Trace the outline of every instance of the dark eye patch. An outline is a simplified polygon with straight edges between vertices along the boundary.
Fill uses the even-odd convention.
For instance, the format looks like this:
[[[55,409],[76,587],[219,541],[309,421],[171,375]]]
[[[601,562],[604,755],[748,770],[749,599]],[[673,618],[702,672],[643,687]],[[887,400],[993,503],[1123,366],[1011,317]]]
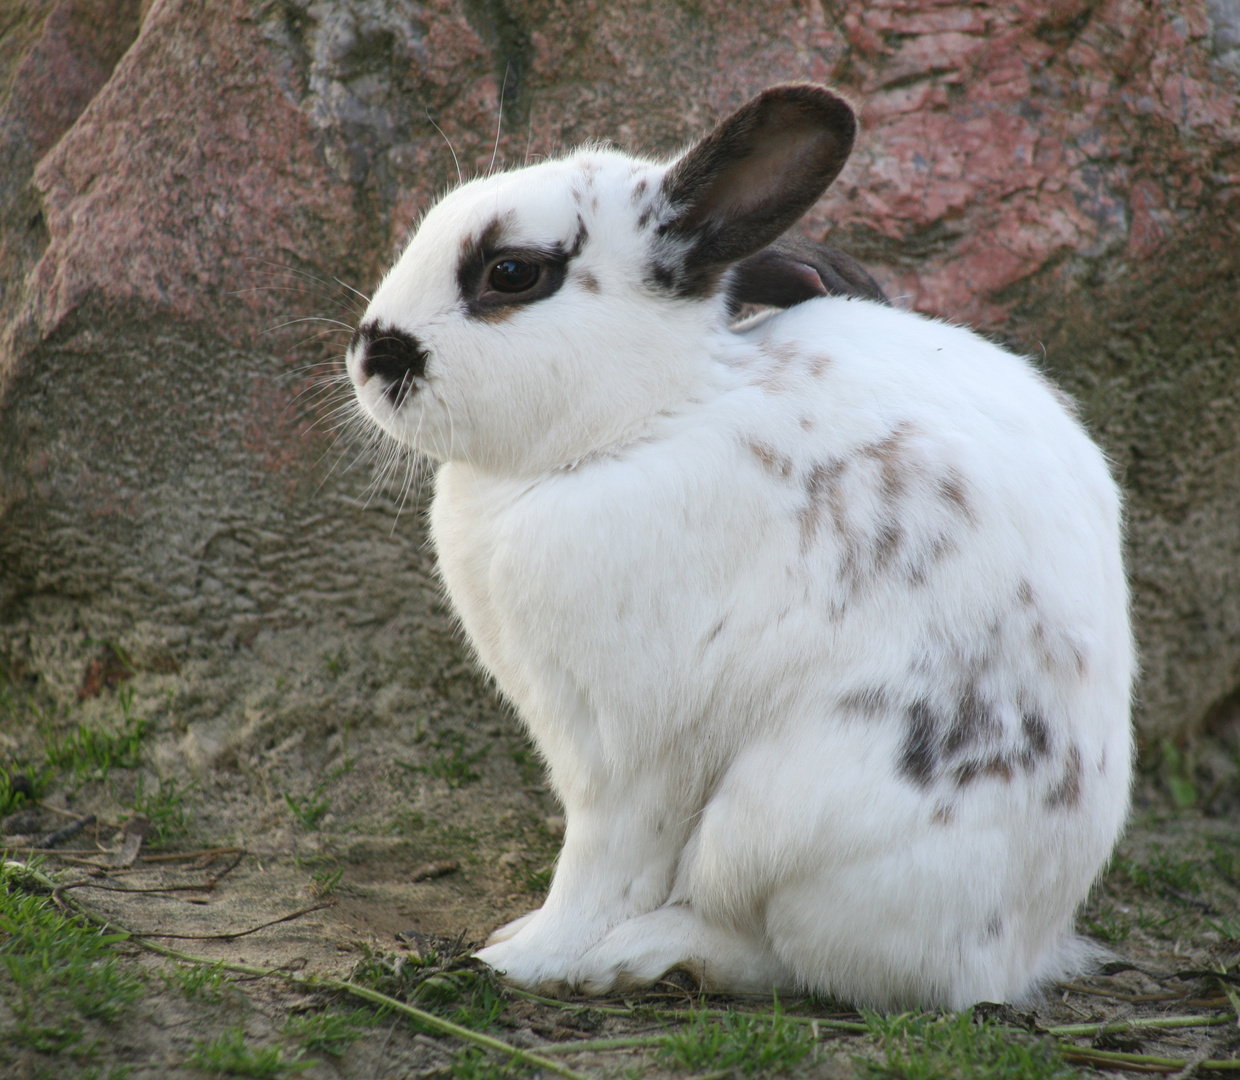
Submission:
[[[457,276],[461,299],[469,315],[490,320],[506,318],[520,306],[530,304],[551,296],[561,288],[565,280],[568,264],[580,251],[587,237],[585,226],[579,219],[578,230],[571,247],[558,243],[543,247],[511,244],[505,236],[505,219],[496,218],[475,238],[470,238],[462,247]]]

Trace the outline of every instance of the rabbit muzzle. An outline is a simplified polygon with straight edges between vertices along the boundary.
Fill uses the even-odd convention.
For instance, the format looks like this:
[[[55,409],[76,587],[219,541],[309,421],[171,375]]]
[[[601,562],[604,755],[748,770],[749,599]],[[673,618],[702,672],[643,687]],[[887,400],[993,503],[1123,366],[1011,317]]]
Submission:
[[[354,354],[355,383],[360,387],[374,379],[380,380],[384,395],[394,409],[398,409],[424,385],[428,352],[414,336],[394,327],[376,322],[365,322],[356,330],[350,345],[350,352]]]

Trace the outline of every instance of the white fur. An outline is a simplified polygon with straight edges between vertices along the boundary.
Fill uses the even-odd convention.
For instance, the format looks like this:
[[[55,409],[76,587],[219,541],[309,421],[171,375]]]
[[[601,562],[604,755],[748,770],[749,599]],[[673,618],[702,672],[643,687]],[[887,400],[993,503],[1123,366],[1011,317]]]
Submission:
[[[1100,453],[1045,380],[1024,361],[960,328],[864,301],[824,297],[731,329],[721,296],[675,300],[647,283],[652,234],[637,219],[656,203],[664,166],[593,150],[464,185],[436,206],[377,292],[366,317],[414,334],[429,356],[416,392],[396,409],[349,353],[360,403],[389,434],[439,460],[430,524],[444,583],[479,659],[530,729],[566,811],[566,839],[545,906],[498,933],[479,955],[520,986],[603,991],[650,983],[675,965],[693,969],[708,987],[747,991],[802,987],[881,1007],[1018,999],[1080,960],[1072,919],[1125,821],[1130,777],[1129,686],[1133,669],[1116,489]],[[523,244],[569,244],[582,223],[589,233],[559,292],[488,322],[463,311],[455,272],[463,243],[499,216]],[[973,715],[972,742],[951,733]]]

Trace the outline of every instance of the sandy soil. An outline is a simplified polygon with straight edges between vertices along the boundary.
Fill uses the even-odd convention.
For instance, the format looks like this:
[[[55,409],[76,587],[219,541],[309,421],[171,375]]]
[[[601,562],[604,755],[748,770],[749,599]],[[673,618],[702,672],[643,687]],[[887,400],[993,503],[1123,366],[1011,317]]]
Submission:
[[[563,824],[528,744],[497,704],[484,716],[395,709],[390,718],[334,729],[251,725],[250,735],[213,744],[177,723],[176,699],[189,674],[148,672],[109,684],[60,710],[8,690],[3,749],[15,774],[39,761],[49,739],[85,726],[120,731],[128,693],[128,717],[147,717],[135,767],[50,772],[41,801],[3,821],[10,858],[26,859],[48,834],[93,813],[97,821],[43,856],[42,866],[63,885],[61,895],[161,945],[213,960],[345,977],[374,956],[426,954],[430,938],[477,942],[495,925],[539,905]],[[1076,1038],[1076,1046],[1194,1061],[1236,1058],[1240,1046],[1234,1004],[1240,946],[1240,789],[1234,723],[1187,761],[1172,755],[1141,775],[1131,828],[1110,871],[1081,917],[1081,927],[1106,941],[1118,958],[1111,972],[1055,988],[1028,1013],[994,1008],[989,1014],[1022,1029],[1162,1016],[1232,1017],[1215,1026]],[[194,997],[169,977],[170,961],[131,944],[118,946],[147,977],[142,998],[113,1023],[87,1021],[83,1040],[55,1054],[10,1042],[0,1044],[4,1075],[12,1077],[197,1077],[200,1047],[241,1026],[247,1047],[285,1047],[284,1065],[262,1074],[352,1078],[504,1075],[500,1059],[475,1058],[454,1039],[428,1033],[390,1014],[365,1027],[342,1052],[308,1051],[284,1030],[289,1017],[352,1012],[365,1003],[271,978],[228,976],[212,995]],[[485,1030],[513,1045],[530,1048],[571,1040],[662,1033],[683,1021],[663,1012],[701,1003],[691,989],[673,981],[638,1001],[610,1003],[615,1013],[508,998]],[[878,1058],[873,1037],[822,1030],[816,1052],[791,1070],[796,1076],[857,1076],[853,1055]],[[669,1067],[650,1047],[556,1056],[586,1076],[656,1075]],[[153,827],[140,849],[124,839],[140,781],[150,821],[174,829],[162,842]],[[789,1011],[824,1017],[854,1017],[845,1004],[787,1001]],[[444,1015],[479,1004],[476,972],[456,1000],[449,992]],[[149,801],[161,778],[173,780],[172,799]],[[756,1009],[755,1003],[711,999],[711,1007]],[[1173,788],[1196,805],[1179,809],[1168,792]],[[13,1024],[12,1009],[1,1006],[0,1029]],[[189,814],[184,829],[175,830],[177,806]],[[14,991],[0,970],[0,997]]]

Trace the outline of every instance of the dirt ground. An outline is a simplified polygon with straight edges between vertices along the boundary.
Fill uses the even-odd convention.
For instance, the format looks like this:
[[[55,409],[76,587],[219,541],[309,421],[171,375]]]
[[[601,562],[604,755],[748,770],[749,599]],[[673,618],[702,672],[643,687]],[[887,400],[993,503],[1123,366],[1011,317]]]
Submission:
[[[82,701],[60,706],[24,690],[20,672],[8,672],[0,702],[0,781],[7,785],[3,843],[9,860],[34,864],[58,886],[54,894],[10,875],[9,896],[24,890],[66,908],[77,903],[137,936],[109,945],[119,963],[139,976],[131,1001],[109,1020],[83,1015],[68,1042],[31,1037],[18,969],[0,968],[0,1072],[9,1077],[199,1077],[210,1074],[322,1078],[473,1077],[527,1074],[531,1066],[477,1048],[331,988],[306,984],[313,975],[350,979],[420,1005],[514,1047],[549,1051],[571,1076],[724,1076],[755,1073],[820,1077],[977,1075],[947,1054],[920,1066],[890,1052],[897,1043],[912,1054],[920,1035],[883,1039],[880,1022],[831,1001],[783,1001],[787,1015],[819,1018],[803,1056],[727,1058],[727,1047],[680,1059],[668,1055],[667,1037],[690,1026],[687,1009],[709,1008],[717,1030],[729,1032],[727,1014],[768,1011],[770,1002],[703,998],[675,979],[636,999],[556,1005],[501,991],[462,954],[495,926],[540,904],[564,825],[530,747],[498,705],[483,718],[437,710],[393,709],[391,719],[335,728],[251,725],[249,736],[218,745],[177,723],[177,701],[193,673],[132,672],[115,652],[95,647],[82,671]],[[1051,1028],[1162,1018],[1198,1018],[1199,1026],[1057,1033],[1052,1041],[1075,1050],[1012,1076],[1066,1076],[1099,1065],[1118,1075],[1225,1075],[1226,1065],[1239,1069],[1240,851],[1240,727],[1233,716],[1189,755],[1170,746],[1146,749],[1131,825],[1108,873],[1081,915],[1081,928],[1113,949],[1116,960],[1101,973],[1053,989],[1027,1013],[989,1006],[974,1011],[1019,1044],[1044,1047]],[[216,969],[150,952],[143,942],[213,961],[269,970],[267,975]],[[348,662],[328,656],[315,678],[345,678]],[[89,816],[93,822],[49,845],[48,836]],[[0,924],[0,959],[16,939],[13,925]],[[597,1047],[569,1053],[562,1044],[583,1041]],[[597,1048],[600,1039],[640,1044]]]

